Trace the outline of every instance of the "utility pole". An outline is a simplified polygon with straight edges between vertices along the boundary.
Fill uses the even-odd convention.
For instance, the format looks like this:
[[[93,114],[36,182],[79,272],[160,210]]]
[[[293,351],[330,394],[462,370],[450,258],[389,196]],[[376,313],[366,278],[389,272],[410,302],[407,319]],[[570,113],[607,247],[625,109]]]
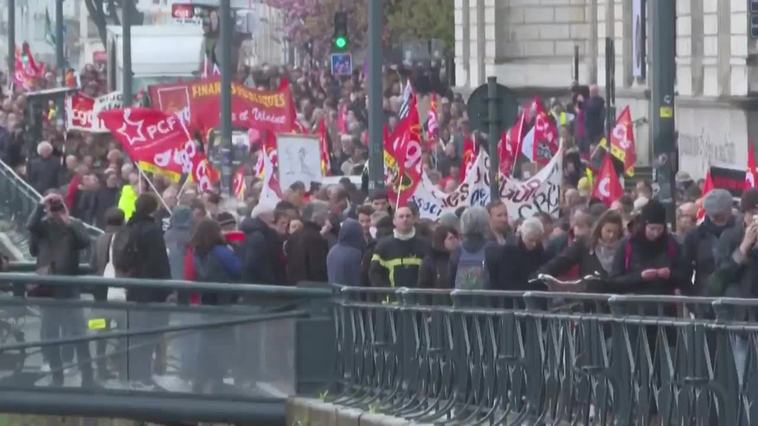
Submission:
[[[8,71],[8,78],[9,82],[14,81],[15,69],[15,0],[8,0]]]
[[[65,42],[63,34],[64,33],[63,28],[64,23],[63,16],[63,0],[56,0],[56,11],[55,9],[56,23],[56,63],[62,88],[65,84],[65,69],[64,44]]]
[[[615,85],[615,46],[613,38],[609,37],[605,39],[605,60],[606,82],[606,100],[607,104],[606,113],[606,139],[608,144],[610,144],[611,138],[611,133],[614,127],[616,118]]]
[[[488,124],[488,143],[490,162],[490,200],[494,201],[499,199],[499,157],[497,154],[497,145],[500,133],[500,122],[498,112],[498,101],[499,103],[498,93],[497,78],[491,75],[487,80]]]
[[[657,198],[666,207],[668,223],[674,223],[675,202],[674,177],[677,167],[677,158],[674,138],[675,134],[674,107],[675,49],[675,1],[654,1],[648,3],[653,9],[649,15],[652,19],[652,39],[653,45],[651,62],[652,70],[652,83],[651,140],[653,144],[654,161],[653,168],[654,181],[658,190]]]
[[[123,68],[122,83],[122,97],[124,106],[129,107],[132,105],[133,94],[132,93],[132,73],[131,34],[131,30],[132,6],[128,4],[131,0],[127,0],[123,2],[122,11],[122,52],[123,56],[122,61]]]
[[[232,22],[230,0],[221,0],[219,10],[219,18],[221,52],[220,56],[221,66],[221,146],[220,150],[221,158],[221,186],[222,192],[231,195],[232,163],[232,146],[231,91],[232,77],[233,73],[231,56],[232,52],[232,31],[234,23]]]
[[[369,137],[370,141],[369,152],[369,189],[384,188],[383,132],[384,120],[384,114],[382,102],[382,88],[383,84],[382,69],[382,49],[383,15],[382,0],[368,0],[369,5],[368,18],[368,63]]]

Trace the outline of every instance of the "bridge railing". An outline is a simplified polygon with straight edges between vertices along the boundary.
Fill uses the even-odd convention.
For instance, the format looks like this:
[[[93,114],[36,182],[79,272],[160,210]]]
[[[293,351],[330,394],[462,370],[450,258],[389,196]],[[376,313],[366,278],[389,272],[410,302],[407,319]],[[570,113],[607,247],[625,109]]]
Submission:
[[[513,424],[718,424],[745,425],[758,423],[758,300],[515,292],[359,288],[335,287],[335,331],[337,338],[337,362],[338,390],[331,396],[333,402],[422,422]]]
[[[31,394],[36,402],[32,407],[37,413],[120,416],[145,420],[232,421],[278,424],[283,418],[286,397],[326,387],[331,378],[330,366],[334,364],[330,309],[331,291],[329,287],[293,287],[173,281],[47,276],[19,273],[0,274],[0,288],[6,292],[0,296],[0,412],[17,412]],[[145,292],[156,292],[170,296],[167,303],[137,303],[120,299],[124,290],[129,300],[143,296]],[[104,294],[108,291],[110,300],[96,301],[82,293]],[[328,363],[316,367],[306,357]],[[153,401],[153,406],[136,404],[140,399]],[[206,303],[200,305],[188,304],[196,297]],[[23,297],[24,293],[51,297]],[[102,407],[112,407],[104,414]]]

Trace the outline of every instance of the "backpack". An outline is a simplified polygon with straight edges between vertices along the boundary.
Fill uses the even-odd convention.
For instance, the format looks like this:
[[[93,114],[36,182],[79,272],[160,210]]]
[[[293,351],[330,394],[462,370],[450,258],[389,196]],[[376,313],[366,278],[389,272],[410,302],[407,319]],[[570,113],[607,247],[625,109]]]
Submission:
[[[478,251],[470,252],[461,245],[456,275],[454,278],[454,286],[456,289],[473,290],[479,290],[484,289],[488,286],[489,280],[488,270],[485,266],[485,246],[482,246]]]
[[[112,263],[116,270],[128,273],[134,272],[138,264],[138,253],[136,233],[134,229],[130,226],[126,226],[114,235],[112,243]]]

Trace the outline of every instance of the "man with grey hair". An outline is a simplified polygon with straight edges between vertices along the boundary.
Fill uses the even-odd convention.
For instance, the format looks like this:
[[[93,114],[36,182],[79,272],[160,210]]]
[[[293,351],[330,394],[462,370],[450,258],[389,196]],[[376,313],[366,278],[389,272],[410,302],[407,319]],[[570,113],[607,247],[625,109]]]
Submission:
[[[490,232],[490,216],[486,208],[477,206],[465,209],[460,220],[460,233],[462,237],[461,246],[450,255],[450,276],[456,289],[486,289],[489,285],[489,279],[485,266],[486,251],[488,246],[487,239]]]
[[[291,235],[286,244],[287,272],[289,284],[296,284],[303,281],[325,282],[328,280],[326,259],[329,251],[329,245],[322,233],[329,220],[329,204],[319,200],[309,202],[304,206],[302,216],[303,228]]]
[[[40,193],[43,194],[49,190],[58,188],[62,167],[60,158],[53,155],[54,150],[52,145],[48,142],[44,141],[38,144],[37,149],[38,157],[34,159],[29,163],[27,173],[29,183]]]
[[[286,276],[282,241],[274,227],[274,207],[264,204],[258,204],[253,210],[250,218],[245,219],[240,225],[240,229],[245,235],[245,240],[242,251],[242,282],[253,284],[286,284]]]
[[[533,217],[524,221],[519,228],[517,241],[488,251],[485,262],[490,278],[490,288],[500,290],[523,291],[530,289],[528,281],[547,260],[542,244],[542,239],[544,232],[543,225],[539,218]]]
[[[708,296],[706,285],[716,268],[719,257],[717,253],[719,240],[723,232],[736,224],[732,212],[733,200],[730,192],[724,189],[714,189],[707,194],[704,200],[703,205],[706,215],[702,223],[685,235],[682,245],[682,250],[684,262],[689,269],[685,271],[686,283],[687,287],[680,289],[686,293],[696,296]],[[689,287],[690,282],[694,285]]]

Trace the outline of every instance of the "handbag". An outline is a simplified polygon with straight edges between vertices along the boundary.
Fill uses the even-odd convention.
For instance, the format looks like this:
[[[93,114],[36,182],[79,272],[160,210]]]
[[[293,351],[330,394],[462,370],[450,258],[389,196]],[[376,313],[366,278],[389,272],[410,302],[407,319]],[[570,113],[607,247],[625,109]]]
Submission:
[[[115,238],[115,234],[113,234],[110,239],[108,255],[108,261],[104,269],[103,277],[108,278],[116,278],[116,271],[112,261],[113,257],[113,245]],[[109,287],[107,294],[107,301],[126,301],[126,289],[117,287]]]

